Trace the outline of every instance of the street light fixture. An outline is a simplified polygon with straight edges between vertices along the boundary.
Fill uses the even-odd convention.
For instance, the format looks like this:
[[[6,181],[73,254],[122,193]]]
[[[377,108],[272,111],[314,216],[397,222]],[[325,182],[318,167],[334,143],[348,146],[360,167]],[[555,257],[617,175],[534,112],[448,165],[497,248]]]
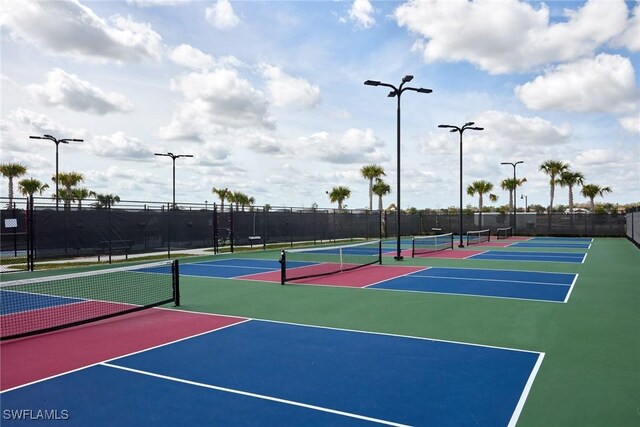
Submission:
[[[177,155],[170,152],[166,153],[154,153],[154,155],[159,156],[164,156],[172,158],[173,164],[173,206],[174,210],[176,208],[175,197],[175,161],[177,158],[186,157],[193,157],[193,155],[187,154],[183,154]]]
[[[413,80],[413,75],[407,75],[402,78],[402,82],[397,88],[393,85],[379,81],[367,80],[363,83],[368,86],[383,86],[391,88],[388,97],[397,97],[397,192],[396,215],[397,252],[394,259],[398,261],[402,260],[401,249],[401,176],[401,120],[401,96],[404,91],[409,90],[427,94],[433,91],[430,89],[424,88],[404,87],[405,84]]]
[[[56,206],[56,210],[58,210],[59,204],[59,186],[58,182],[59,168],[59,158],[58,147],[60,143],[64,144],[68,144],[70,142],[83,142],[83,139],[72,138],[56,139],[53,135],[46,135],[40,136],[30,136],[29,139],[38,139],[49,140],[54,142],[56,146],[56,153],[55,162],[56,166],[55,179],[56,188],[55,192]]]
[[[517,183],[516,176],[516,167],[518,164],[522,164],[525,162],[521,161],[518,161],[514,163],[512,162],[501,162],[502,165],[511,165],[513,168],[514,190],[513,188],[513,223],[512,227],[513,233],[515,236],[516,228],[516,199],[517,201],[516,194]]]
[[[525,212],[528,212],[528,199],[527,195],[522,194],[520,198],[525,200]]]
[[[459,170],[460,178],[460,209],[459,216],[460,230],[459,247],[462,248],[464,247],[463,240],[463,153],[462,149],[463,135],[464,130],[470,130],[481,131],[485,129],[481,127],[474,127],[475,122],[467,122],[461,127],[456,126],[452,125],[438,125],[439,128],[451,128],[450,133],[459,132],[460,136],[459,140],[460,146],[460,166]]]

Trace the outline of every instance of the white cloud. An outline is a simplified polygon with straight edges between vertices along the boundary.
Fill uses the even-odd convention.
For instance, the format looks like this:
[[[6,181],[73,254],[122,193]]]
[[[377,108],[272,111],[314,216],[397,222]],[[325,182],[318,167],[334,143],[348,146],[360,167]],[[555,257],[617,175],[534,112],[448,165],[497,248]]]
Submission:
[[[171,50],[169,54],[169,59],[175,63],[195,70],[205,70],[213,68],[215,64],[214,58],[198,49],[186,44],[183,44]]]
[[[274,106],[298,106],[310,108],[317,106],[320,102],[320,90],[317,85],[313,85],[303,78],[295,77],[286,74],[278,67],[263,63],[258,66],[267,81],[267,90]]]
[[[153,151],[148,148],[147,144],[134,137],[127,136],[124,132],[119,131],[109,135],[96,135],[86,140],[84,147],[97,156],[123,160],[149,161],[152,157]]]
[[[172,90],[181,94],[185,100],[177,106],[170,123],[158,131],[161,137],[167,139],[185,139],[204,140],[226,128],[234,129],[248,127],[271,129],[276,125],[268,113],[268,104],[263,94],[254,88],[248,80],[241,78],[235,70],[225,69],[220,69],[214,71],[198,73],[193,73],[171,80],[171,86]]]
[[[633,15],[628,21],[626,30],[618,37],[614,40],[612,44],[617,47],[624,47],[632,52],[636,52],[640,51],[640,3],[637,3],[633,11]]]
[[[375,20],[372,15],[374,11],[372,6],[369,0],[354,0],[354,1],[349,11],[349,18],[359,26],[366,29],[371,27],[375,24]]]
[[[623,129],[624,129],[628,132],[633,133],[640,133],[640,113],[636,113],[635,115],[619,118],[619,122]]]
[[[192,2],[194,0],[126,0],[127,4],[134,5],[142,8],[146,7],[165,6],[171,6],[184,5]]]
[[[575,162],[579,167],[597,165],[603,165],[618,162],[612,151],[607,149],[588,149],[580,152],[575,158]]]
[[[227,0],[217,0],[214,5],[206,9],[206,19],[215,27],[219,29],[229,29],[238,25],[240,21],[239,19],[235,14],[231,3]]]
[[[560,65],[538,77],[532,82],[516,87],[515,94],[528,108],[536,110],[558,109],[576,112],[609,112],[616,113],[632,111],[637,108],[639,91],[636,85],[634,68],[628,58],[603,53],[592,59],[586,59],[573,63]]]
[[[347,130],[341,135],[333,135],[327,132],[318,132],[307,137],[299,138],[299,141],[292,148],[301,156],[330,163],[345,164],[364,162],[381,163],[391,159],[385,149],[384,142],[377,137],[371,129],[360,129],[352,128]]]
[[[104,62],[110,60],[121,62],[138,61],[149,59],[159,60],[162,52],[161,36],[152,29],[150,24],[135,22],[131,18],[116,15],[104,20],[77,0],[51,1],[23,0],[3,0],[3,12],[0,23],[2,27],[8,29],[13,39],[23,40],[36,47],[51,54],[68,56],[80,59]]]
[[[426,62],[445,61],[468,61],[493,74],[497,74],[529,70],[550,62],[571,61],[594,52],[597,48],[609,42],[624,30],[627,24],[627,8],[623,0],[609,1],[590,0],[578,10],[565,10],[566,22],[550,23],[548,7],[543,3],[536,9],[530,4],[514,0],[502,0],[497,8],[495,0],[479,0],[472,2],[465,0],[411,0],[396,9],[394,15],[399,25],[405,27],[419,38],[413,47],[422,53]]]
[[[81,79],[76,74],[69,74],[60,69],[55,69],[47,73],[47,81],[41,85],[34,84],[27,86],[27,90],[34,99],[45,105],[52,106],[60,106],[75,111],[101,115],[113,112],[119,112],[126,113],[132,111],[134,106],[132,102],[123,95],[114,92],[106,93],[100,89]]]

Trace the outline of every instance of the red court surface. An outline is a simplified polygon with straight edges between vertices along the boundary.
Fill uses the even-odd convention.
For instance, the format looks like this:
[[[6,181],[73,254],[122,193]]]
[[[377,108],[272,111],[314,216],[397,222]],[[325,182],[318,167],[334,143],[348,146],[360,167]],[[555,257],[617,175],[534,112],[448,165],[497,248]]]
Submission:
[[[337,274],[290,281],[287,283],[298,284],[306,284],[351,287],[367,287],[379,282],[395,278],[422,270],[426,267],[421,267],[401,266],[403,267],[389,266],[371,265],[362,268]],[[280,282],[281,278],[280,270],[271,272],[236,277],[236,279],[252,280],[274,282]]]
[[[506,247],[511,245],[512,244],[516,243],[515,241],[503,240],[500,240],[496,241],[484,242],[476,244],[472,246],[477,247],[489,246],[494,247]]]
[[[6,341],[0,344],[0,390],[5,390],[107,360],[234,324],[247,320],[242,318],[185,312],[157,308],[41,335]]]

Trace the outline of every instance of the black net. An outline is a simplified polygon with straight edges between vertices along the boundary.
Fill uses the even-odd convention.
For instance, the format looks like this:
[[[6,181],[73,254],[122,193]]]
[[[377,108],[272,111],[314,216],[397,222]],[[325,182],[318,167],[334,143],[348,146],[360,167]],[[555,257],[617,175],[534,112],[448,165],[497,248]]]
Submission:
[[[41,278],[3,282],[0,288],[1,301],[0,310],[0,340],[15,338],[77,325],[168,303],[174,301],[178,303],[179,299],[177,261],[165,261],[157,263],[104,270]]]
[[[412,238],[412,257],[428,254],[449,249],[453,249],[453,234],[451,233],[428,236],[416,236]]]
[[[478,230],[468,231],[466,239],[467,241],[467,246],[471,245],[478,244],[490,241],[490,229],[483,230]]]
[[[381,241],[377,240],[354,244],[337,246],[287,250],[281,252],[282,274],[281,282],[284,283],[288,281],[328,275],[352,270],[374,264],[381,264],[382,258]]]
[[[502,228],[497,228],[496,231],[496,235],[498,240],[502,239],[506,239],[513,236],[513,232],[512,227],[506,227]]]

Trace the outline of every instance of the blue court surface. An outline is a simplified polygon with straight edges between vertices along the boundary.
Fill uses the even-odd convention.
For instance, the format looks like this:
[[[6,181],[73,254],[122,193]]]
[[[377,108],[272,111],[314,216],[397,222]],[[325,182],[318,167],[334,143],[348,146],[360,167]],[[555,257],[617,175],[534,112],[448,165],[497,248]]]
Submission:
[[[578,237],[555,237],[539,236],[529,238],[529,242],[556,242],[579,243],[593,243],[593,238],[586,237],[582,238]]]
[[[522,261],[560,262],[569,263],[583,263],[586,258],[587,254],[583,253],[553,252],[526,252],[489,250],[469,256],[465,259],[495,260]]]
[[[516,242],[508,246],[511,247],[538,248],[556,248],[579,249],[590,249],[591,245],[590,243],[576,243],[560,240],[562,241],[528,241]]]
[[[280,263],[276,260],[249,259],[237,258],[231,258],[227,259],[216,260],[193,263],[184,263],[180,264],[180,276],[186,276],[209,277],[224,278],[232,278],[252,274],[262,273],[274,271],[280,269]]]
[[[497,270],[462,268],[433,267],[372,285],[368,288],[436,293],[469,295],[556,302],[567,302],[577,278],[577,274],[521,271]]]
[[[38,420],[37,425],[93,426],[100,425],[209,426],[359,426],[363,425],[418,426],[515,426],[544,357],[543,353],[400,336],[342,330],[255,320],[251,320],[170,344],[102,363],[3,392],[1,397],[4,411],[25,409],[66,411],[66,420]],[[24,420],[5,420],[2,425],[25,425]]]

